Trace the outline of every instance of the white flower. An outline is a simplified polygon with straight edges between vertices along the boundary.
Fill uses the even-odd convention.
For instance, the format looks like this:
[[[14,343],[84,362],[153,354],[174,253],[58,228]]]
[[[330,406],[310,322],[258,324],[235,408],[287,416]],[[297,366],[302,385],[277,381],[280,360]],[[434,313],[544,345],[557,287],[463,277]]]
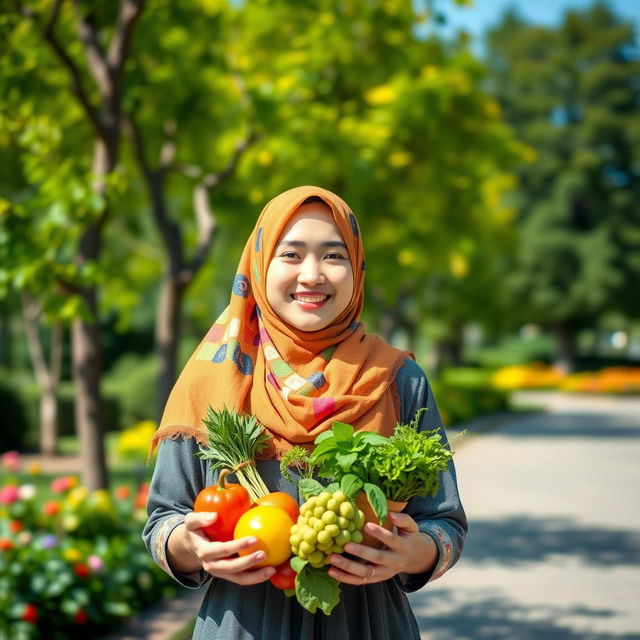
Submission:
[[[25,500],[29,500],[34,498],[36,494],[36,489],[35,485],[31,484],[25,484],[20,486],[18,491],[20,499]]]

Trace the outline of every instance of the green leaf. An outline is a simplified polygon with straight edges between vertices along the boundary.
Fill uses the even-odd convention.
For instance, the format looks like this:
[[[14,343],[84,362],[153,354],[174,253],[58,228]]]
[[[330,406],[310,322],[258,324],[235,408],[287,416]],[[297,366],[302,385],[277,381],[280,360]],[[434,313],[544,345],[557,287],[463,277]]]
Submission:
[[[325,431],[318,435],[314,441],[314,444],[318,445],[319,444],[325,440],[329,438],[333,438],[333,432],[330,430],[326,431]]]
[[[377,485],[370,483],[364,483],[364,490],[371,505],[379,520],[381,526],[387,517],[388,509],[387,500],[383,492]]]
[[[297,556],[293,556],[290,560],[290,566],[296,573],[300,573],[308,563],[308,561],[304,560]]]
[[[332,493],[336,491],[340,488],[340,484],[337,482],[332,482],[326,487],[326,491]]]
[[[336,441],[340,443],[351,444],[353,437],[354,430],[352,426],[348,424],[339,422],[334,422],[333,427],[334,437]]]
[[[358,454],[354,452],[349,454],[339,453],[336,454],[336,462],[344,472],[350,472],[351,468],[358,458]]]
[[[389,438],[376,433],[368,432],[359,432],[356,436],[356,440],[359,441],[361,440],[367,444],[373,446],[384,445],[389,442]]]
[[[306,500],[308,497],[318,495],[325,490],[322,484],[315,480],[310,478],[305,478],[300,481],[298,485],[299,490],[302,494]]]
[[[358,492],[362,489],[363,485],[363,481],[354,474],[346,474],[342,479],[340,483],[340,489],[350,498],[354,498]]]
[[[313,463],[318,462],[323,456],[336,450],[337,445],[335,441],[332,437],[331,439],[327,439],[315,447],[310,457],[310,461]]]
[[[301,606],[311,613],[315,613],[318,608],[326,615],[330,615],[333,609],[338,603],[340,599],[340,588],[339,583],[328,575],[326,567],[316,569],[307,564],[298,575],[296,581],[296,597]]]

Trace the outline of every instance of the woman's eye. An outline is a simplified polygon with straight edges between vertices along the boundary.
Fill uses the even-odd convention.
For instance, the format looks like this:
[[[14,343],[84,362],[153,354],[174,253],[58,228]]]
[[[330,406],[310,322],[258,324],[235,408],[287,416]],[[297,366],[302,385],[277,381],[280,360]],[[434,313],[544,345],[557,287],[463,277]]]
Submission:
[[[283,252],[280,257],[284,258],[293,259],[297,258],[298,257],[297,253],[293,252]]]
[[[343,260],[345,259],[343,255],[339,253],[330,253],[325,255],[326,258],[332,260]]]

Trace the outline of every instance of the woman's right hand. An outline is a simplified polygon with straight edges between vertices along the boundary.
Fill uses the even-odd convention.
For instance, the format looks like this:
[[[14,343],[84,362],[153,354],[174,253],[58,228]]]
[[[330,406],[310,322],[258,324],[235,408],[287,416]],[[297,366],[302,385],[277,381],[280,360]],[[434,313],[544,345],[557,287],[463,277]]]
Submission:
[[[232,557],[242,550],[249,548],[256,544],[257,539],[252,537],[246,537],[226,542],[210,541],[202,529],[213,523],[217,517],[217,513],[191,512],[186,515],[184,523],[184,544],[188,551],[196,557],[205,571],[216,577],[225,579],[240,585],[251,585],[267,581],[275,572],[275,568],[270,566],[257,568],[254,566],[265,558],[264,550],[242,556]]]

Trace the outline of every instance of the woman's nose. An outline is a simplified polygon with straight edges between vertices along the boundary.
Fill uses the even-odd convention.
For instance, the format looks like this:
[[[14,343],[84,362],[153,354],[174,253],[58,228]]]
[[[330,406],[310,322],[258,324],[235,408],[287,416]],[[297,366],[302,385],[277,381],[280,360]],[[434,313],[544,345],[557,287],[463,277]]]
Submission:
[[[308,258],[302,262],[298,277],[298,281],[309,285],[318,283],[324,281],[325,277],[322,271],[322,262],[314,258]]]

